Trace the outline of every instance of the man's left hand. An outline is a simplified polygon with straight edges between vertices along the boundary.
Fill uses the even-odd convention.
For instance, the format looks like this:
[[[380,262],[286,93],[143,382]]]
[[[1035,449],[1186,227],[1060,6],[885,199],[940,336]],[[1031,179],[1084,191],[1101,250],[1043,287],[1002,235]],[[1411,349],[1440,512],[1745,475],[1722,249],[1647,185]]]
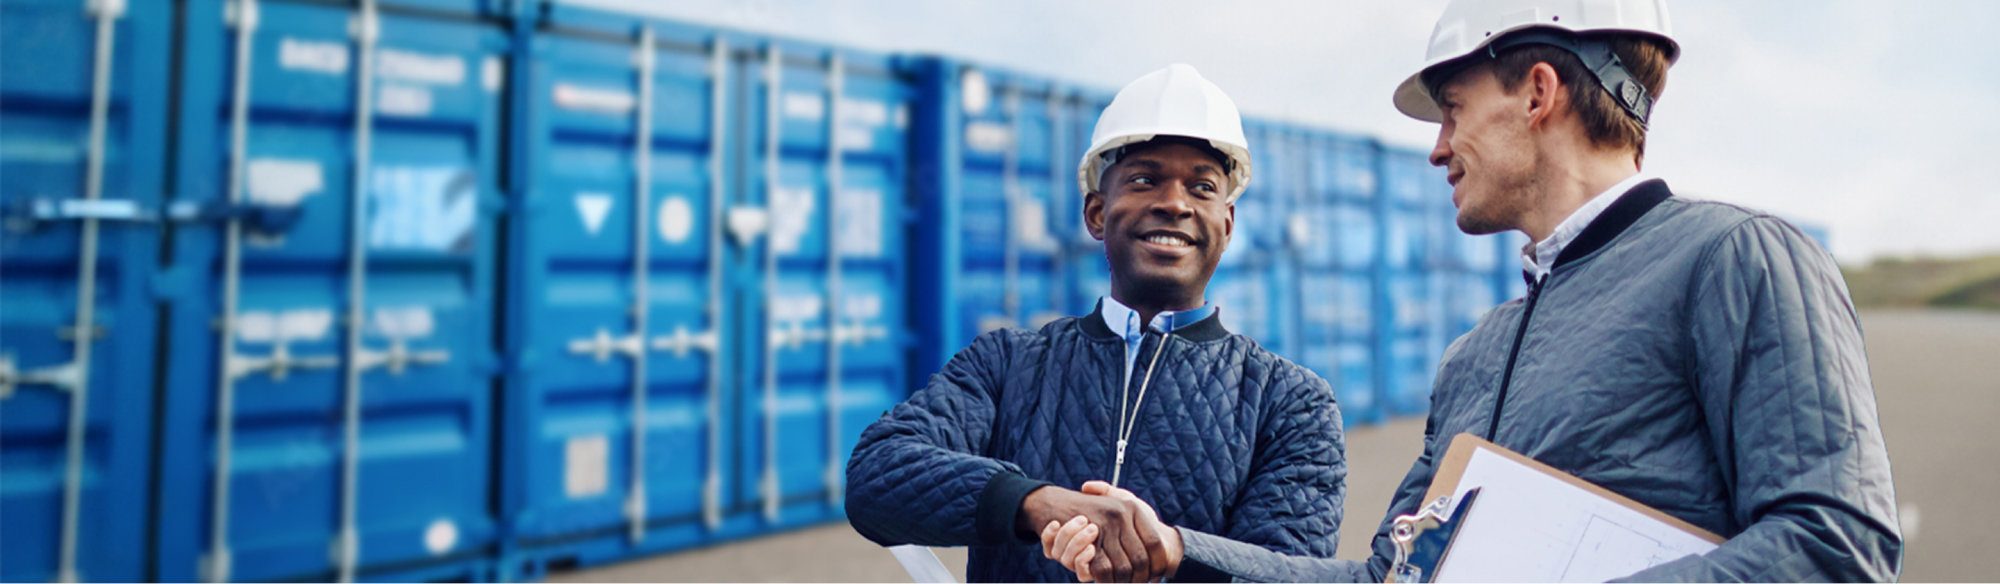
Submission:
[[[1095,544],[1098,528],[1079,516],[1064,524],[1050,524],[1040,533],[1046,557],[1057,560],[1077,575],[1079,582],[1094,582],[1090,564],[1097,554]],[[1116,488],[1103,481],[1090,481],[1082,484],[1081,493],[1093,495],[1108,496],[1132,503],[1142,514],[1138,521],[1142,529],[1151,529],[1161,544],[1161,549],[1149,551],[1155,572],[1171,577],[1177,570],[1183,556],[1182,542],[1178,530],[1159,521],[1156,510],[1128,490]]]

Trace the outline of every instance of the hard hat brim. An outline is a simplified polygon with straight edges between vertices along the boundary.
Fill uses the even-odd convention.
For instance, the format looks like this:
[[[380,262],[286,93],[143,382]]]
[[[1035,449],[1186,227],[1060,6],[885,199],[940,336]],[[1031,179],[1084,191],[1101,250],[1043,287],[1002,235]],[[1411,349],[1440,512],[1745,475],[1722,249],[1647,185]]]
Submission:
[[[1393,95],[1393,102],[1397,110],[1407,116],[1422,121],[1434,123],[1442,123],[1442,112],[1422,81],[1423,72],[1419,72],[1410,76],[1397,87]]]
[[[1233,168],[1229,174],[1233,184],[1226,201],[1232,204],[1244,194],[1252,176],[1252,165],[1247,146],[1185,133],[1163,131],[1151,133],[1137,133],[1112,138],[1085,153],[1078,166],[1078,176],[1080,191],[1085,194],[1101,190],[1103,186],[1099,182],[1103,174],[1109,167],[1103,163],[1102,153],[1124,146],[1148,142],[1161,137],[1174,136],[1205,140],[1211,146],[1230,158]]]

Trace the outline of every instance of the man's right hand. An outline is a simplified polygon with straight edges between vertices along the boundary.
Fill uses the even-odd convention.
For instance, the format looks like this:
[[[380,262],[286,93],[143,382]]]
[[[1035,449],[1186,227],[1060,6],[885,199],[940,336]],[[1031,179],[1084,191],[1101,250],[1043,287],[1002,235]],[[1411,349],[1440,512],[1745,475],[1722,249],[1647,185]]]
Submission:
[[[1099,553],[1090,561],[1092,575],[1103,582],[1147,582],[1157,580],[1169,574],[1168,553],[1157,531],[1144,524],[1148,515],[1135,500],[1086,494],[1053,486],[1045,486],[1030,493],[1023,502],[1017,517],[1017,527],[1028,532],[1042,532],[1051,524],[1060,524],[1081,516],[1097,528]]]

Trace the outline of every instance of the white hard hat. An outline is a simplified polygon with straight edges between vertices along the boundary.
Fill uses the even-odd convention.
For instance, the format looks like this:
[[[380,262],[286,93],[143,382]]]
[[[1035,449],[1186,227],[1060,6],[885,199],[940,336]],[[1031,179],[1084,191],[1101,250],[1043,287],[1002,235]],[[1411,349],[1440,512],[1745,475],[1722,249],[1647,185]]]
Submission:
[[[1175,64],[1143,76],[1124,87],[1100,115],[1092,136],[1092,145],[1079,162],[1078,178],[1082,193],[1097,192],[1102,172],[1115,161],[1120,148],[1162,136],[1181,136],[1204,140],[1228,157],[1228,174],[1234,184],[1226,199],[1232,204],[1243,193],[1251,177],[1251,161],[1239,111],[1231,99],[1189,65]]]
[[[1448,5],[1432,33],[1423,67],[1396,88],[1393,101],[1399,111],[1416,119],[1439,123],[1443,120],[1425,76],[1434,71],[1465,63],[1464,59],[1482,55],[1490,57],[1502,49],[1523,44],[1545,44],[1567,49],[1578,55],[1616,101],[1644,124],[1651,111],[1652,98],[1624,67],[1600,37],[1582,36],[1578,33],[1634,33],[1654,36],[1668,44],[1666,58],[1670,64],[1678,58],[1679,47],[1672,37],[1665,0],[1455,0]],[[1547,30],[1514,35],[1494,47],[1493,42],[1525,28]]]

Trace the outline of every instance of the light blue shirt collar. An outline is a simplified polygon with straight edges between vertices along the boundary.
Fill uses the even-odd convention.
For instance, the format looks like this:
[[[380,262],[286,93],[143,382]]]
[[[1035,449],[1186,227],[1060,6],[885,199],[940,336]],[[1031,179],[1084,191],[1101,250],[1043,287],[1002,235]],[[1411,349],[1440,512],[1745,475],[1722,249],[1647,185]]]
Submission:
[[[1205,301],[1197,308],[1179,311],[1164,311],[1157,314],[1148,326],[1142,328],[1140,313],[1122,304],[1109,295],[1101,296],[1100,310],[1105,326],[1124,340],[1126,346],[1124,384],[1129,385],[1137,354],[1147,328],[1163,334],[1194,324],[1214,314],[1219,309]]]

